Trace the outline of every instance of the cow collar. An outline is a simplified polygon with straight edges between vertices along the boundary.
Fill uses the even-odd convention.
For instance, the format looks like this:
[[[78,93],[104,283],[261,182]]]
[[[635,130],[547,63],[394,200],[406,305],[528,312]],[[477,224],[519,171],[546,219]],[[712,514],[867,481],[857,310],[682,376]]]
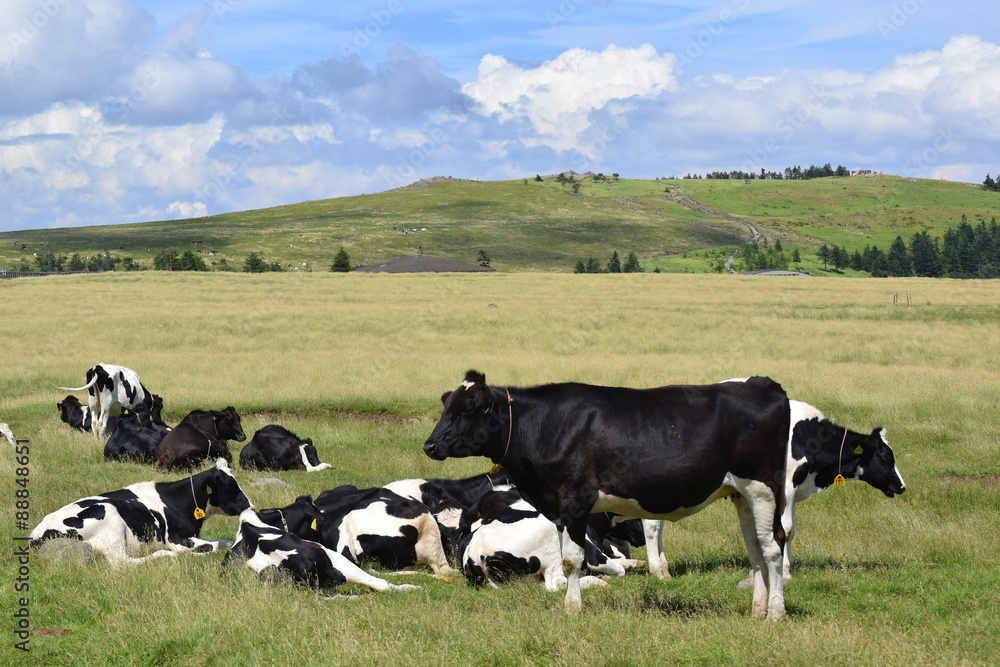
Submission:
[[[492,474],[498,473],[501,469],[502,464],[506,457],[511,443],[513,430],[513,423],[512,408],[513,400],[509,393],[509,389],[505,388],[508,404],[509,420],[508,437],[504,452],[499,462],[494,465],[489,472]]]
[[[205,510],[200,507],[196,497],[194,487],[193,480],[193,476],[189,478],[191,484],[192,496],[194,500],[195,507],[193,515],[196,520],[200,520],[205,518],[206,514]]]
[[[838,473],[833,482],[834,486],[843,486],[847,483],[842,473],[842,464],[843,450],[847,435],[848,430],[845,426],[844,431],[844,436],[840,448],[838,468]]]

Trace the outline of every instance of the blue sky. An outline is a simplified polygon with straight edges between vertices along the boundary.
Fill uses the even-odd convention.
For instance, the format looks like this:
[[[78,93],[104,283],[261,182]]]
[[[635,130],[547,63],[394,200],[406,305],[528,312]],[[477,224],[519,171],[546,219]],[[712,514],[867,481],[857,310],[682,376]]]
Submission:
[[[255,0],[7,0],[0,11],[0,196],[6,205],[0,230],[104,224],[204,215],[390,189],[434,174],[487,179],[518,178],[573,168],[649,178],[732,169],[756,170],[829,163],[916,177],[978,182],[1000,168],[1000,17],[979,3],[926,0],[820,3],[785,0],[736,0],[728,3],[577,0],[490,3],[390,0],[343,2]]]

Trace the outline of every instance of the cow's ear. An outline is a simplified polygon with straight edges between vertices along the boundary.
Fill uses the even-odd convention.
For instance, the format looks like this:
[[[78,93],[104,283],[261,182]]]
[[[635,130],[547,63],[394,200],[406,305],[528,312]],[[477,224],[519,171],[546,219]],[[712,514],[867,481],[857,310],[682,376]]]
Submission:
[[[441,399],[442,403],[444,404],[452,393],[454,392],[451,391],[447,391],[442,394]]]
[[[465,376],[464,382],[474,384],[486,384],[486,379],[485,374],[479,372],[475,370],[468,370]]]
[[[879,438],[884,444],[888,445],[888,442],[886,428],[883,426],[879,426],[874,429],[872,433],[872,438]]]

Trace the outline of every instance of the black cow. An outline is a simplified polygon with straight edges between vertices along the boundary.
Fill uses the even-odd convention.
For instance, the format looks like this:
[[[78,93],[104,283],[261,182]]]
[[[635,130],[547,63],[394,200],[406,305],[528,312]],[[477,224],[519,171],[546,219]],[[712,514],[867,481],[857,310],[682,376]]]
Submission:
[[[488,386],[483,374],[470,370],[458,389],[443,394],[443,415],[424,445],[425,454],[438,461],[451,456],[485,456],[505,468],[526,500],[568,533],[564,554],[574,566],[567,581],[566,607],[570,612],[581,609],[580,572],[583,564],[587,521],[590,513],[607,511],[630,517],[678,520],[700,511],[719,498],[733,497],[755,577],[752,613],[776,619],[784,614],[782,556],[785,535],[780,519],[784,504],[784,472],[790,416],[788,399],[780,385],[767,378],[751,378],[742,383],[633,389],[566,383],[527,388]]]
[[[305,470],[309,472],[322,470],[332,467],[331,464],[319,462],[317,451],[310,437],[303,440],[287,429],[279,425],[267,425],[257,431],[240,453],[240,464],[242,468],[265,470]]]
[[[67,537],[83,540],[113,563],[137,563],[151,558],[172,555],[193,549],[215,551],[219,542],[199,538],[204,519],[220,511],[229,515],[237,515],[252,505],[231,472],[226,461],[220,458],[211,469],[174,482],[140,482],[116,491],[80,499],[44,517],[29,536],[31,546],[36,546],[49,539]],[[144,542],[167,547],[142,558],[130,557]]]
[[[224,458],[231,463],[232,455],[226,441],[231,439],[242,441],[246,439],[242,428],[240,418],[234,407],[230,406],[220,411],[193,410],[171,432],[166,435],[156,448],[154,455],[155,466],[161,471],[177,468],[188,468],[196,466],[207,458]]]
[[[67,391],[88,391],[91,420],[91,433],[103,439],[109,434],[108,421],[110,417],[120,414],[123,409],[128,409],[143,405],[152,410],[153,404],[153,396],[143,385],[137,373],[133,370],[125,367],[109,364],[99,363],[86,372],[86,384],[78,388],[58,387]]]
[[[263,576],[274,570],[288,572],[299,582],[323,590],[335,589],[343,583],[361,584],[377,591],[402,590],[414,590],[419,587],[408,585],[395,585],[367,573],[343,556],[322,545],[276,528],[262,520],[253,509],[247,509],[240,514],[240,522],[235,542],[224,558],[222,565],[225,569],[241,561],[248,567]]]
[[[482,499],[498,487],[512,483],[509,477],[503,470],[495,473],[488,473],[457,480],[444,478],[426,479],[419,478],[400,480],[388,484],[383,487],[401,496],[418,500],[428,507],[438,523],[446,555],[453,560],[459,559],[459,543],[463,536],[469,532],[471,524],[478,514],[477,507]]]
[[[134,410],[127,410],[117,419],[115,427],[104,448],[104,459],[150,464],[154,462],[154,453],[156,448],[171,429],[157,422],[153,414],[141,407]]]
[[[71,394],[66,396],[64,400],[57,404],[57,408],[60,412],[60,419],[71,427],[78,430],[86,432],[91,432],[92,415],[89,406],[83,406],[76,397]]]
[[[315,500],[315,505],[323,512],[324,522],[320,529],[323,544],[358,563],[372,561],[384,567],[397,568],[424,566],[439,574],[452,571],[443,549],[439,527],[428,508],[419,501],[402,497],[383,488],[360,489],[347,485],[321,493]]]

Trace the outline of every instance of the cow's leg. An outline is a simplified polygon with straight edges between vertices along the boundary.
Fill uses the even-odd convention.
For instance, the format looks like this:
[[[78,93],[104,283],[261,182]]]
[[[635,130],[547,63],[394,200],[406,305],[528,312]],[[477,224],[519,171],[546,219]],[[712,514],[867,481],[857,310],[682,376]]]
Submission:
[[[345,579],[347,583],[353,583],[363,585],[377,591],[402,590],[416,590],[420,587],[409,585],[396,585],[366,572],[346,558],[328,549],[327,553],[333,566]]]
[[[417,560],[417,565],[427,565],[434,573],[439,575],[450,574],[454,572],[449,563],[445,554],[439,528],[437,523],[433,516],[428,513],[421,516],[418,520],[418,538],[415,548],[415,552]]]
[[[663,551],[662,536],[665,522],[660,520],[643,520],[642,522],[645,538],[648,564],[650,573],[659,579],[667,579],[671,578],[668,568],[668,562]]]
[[[776,507],[776,501],[772,490],[761,482],[751,482],[739,497],[734,500],[753,570],[754,588],[752,615],[776,619],[784,615],[782,562],[783,554],[784,533]]]
[[[572,613],[579,612],[582,608],[581,581],[581,572],[584,562],[584,550],[586,527],[586,515],[578,520],[570,520],[561,531],[562,562],[564,570],[567,574],[567,581],[565,603],[566,611]]]

